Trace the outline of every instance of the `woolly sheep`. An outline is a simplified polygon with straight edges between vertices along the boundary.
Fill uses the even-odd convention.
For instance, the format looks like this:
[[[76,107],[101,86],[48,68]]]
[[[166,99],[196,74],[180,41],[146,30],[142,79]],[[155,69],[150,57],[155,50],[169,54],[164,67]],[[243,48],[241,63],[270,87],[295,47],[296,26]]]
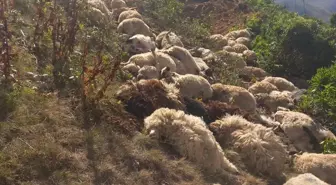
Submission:
[[[106,15],[109,15],[111,13],[104,2],[101,0],[88,0],[88,3],[93,7],[98,9]]]
[[[225,85],[218,83],[212,85],[211,86],[213,90],[213,95],[211,99],[227,103],[238,107],[242,110],[248,113],[254,113],[256,110],[256,101],[253,95],[247,90],[241,87],[229,85]]]
[[[223,49],[224,50],[228,52],[235,52],[234,48],[231,46],[224,46]]]
[[[141,13],[140,15],[137,10],[125,10],[127,11],[123,11],[119,16],[118,19],[118,23],[119,23],[126,19],[133,18],[137,18],[142,19]]]
[[[301,174],[295,177],[293,177],[287,181],[284,185],[330,185],[316,177],[316,176],[310,173],[303,173],[305,174]]]
[[[179,89],[181,96],[186,97],[193,98],[197,98],[201,97],[204,101],[205,100],[212,97],[213,90],[212,89],[210,84],[204,77],[197,75],[189,74],[181,75],[177,73],[173,72],[170,71],[169,67],[165,67],[161,72],[161,78],[165,78],[168,82],[173,82],[178,89]]]
[[[133,63],[129,63],[131,64],[128,64],[122,67],[122,70],[127,71],[133,75],[133,76],[137,76],[138,74],[138,72],[140,69],[141,68]]]
[[[246,47],[250,48],[251,40],[248,38],[244,37],[240,37],[235,40],[236,42],[236,43],[245,45]]]
[[[200,69],[196,63],[194,59],[188,50],[182,47],[178,46],[173,46],[169,48],[161,51],[169,55],[174,57],[183,63],[188,74],[194,74],[198,75],[199,74],[201,70]],[[172,71],[171,68],[170,71]]]
[[[251,33],[249,29],[242,29],[240,30],[232,31],[226,34],[224,37],[231,39],[236,39],[240,37],[252,38],[251,37]]]
[[[214,34],[215,35],[211,35],[209,38],[209,40],[212,46],[213,46],[215,50],[219,50],[221,49],[228,44],[228,42],[227,37],[226,39],[223,35],[219,34]]]
[[[264,106],[269,111],[273,113],[274,112],[276,112],[278,107],[291,108],[294,106],[294,102],[292,98],[291,98],[289,94],[291,92],[285,91],[281,92],[276,90],[272,91],[270,92],[272,93],[266,94],[256,94],[255,96],[259,105]]]
[[[236,53],[242,53],[247,50],[249,49],[245,46],[245,45],[237,43],[232,46],[232,47]]]
[[[159,72],[156,67],[152,66],[144,66],[138,71],[137,80],[146,79],[158,79],[159,77]]]
[[[177,46],[184,47],[183,43],[182,42],[178,36],[173,32],[170,31],[166,33],[163,37],[161,43],[161,47],[162,49],[166,49],[172,46]]]
[[[247,66],[245,60],[244,62],[244,58],[240,56],[236,53],[232,52],[228,52],[223,50],[223,51],[216,52],[216,55],[220,61],[224,62],[229,66],[235,68],[243,68]]]
[[[210,63],[214,61],[216,57],[214,52],[213,52],[209,49],[204,48],[200,47],[195,47],[197,48],[190,49],[189,51],[192,55],[194,57],[198,57],[203,59],[203,61],[207,62],[205,63]]]
[[[182,47],[185,47],[180,39],[174,32],[170,31],[163,31],[157,36],[155,40],[156,44],[156,46],[160,49],[165,49],[169,47],[174,45]]]
[[[129,53],[134,54],[146,53],[147,52],[154,51],[155,49],[155,44],[149,36],[146,36],[141,34],[137,34],[131,37],[126,41],[126,46],[127,44],[128,49],[126,49]]]
[[[229,46],[233,47],[236,43],[237,44],[235,40],[228,40],[228,46]]]
[[[142,34],[146,36],[150,36],[150,37],[154,36],[151,30],[147,24],[142,20],[138,18],[134,17],[132,18],[126,19],[120,22],[117,28],[117,31],[120,33],[124,33],[129,35],[132,36],[136,34]]]
[[[169,56],[172,58],[176,65],[176,71],[177,73],[182,75],[187,74],[186,68],[182,62],[176,58],[172,56]]]
[[[255,64],[253,63],[257,60],[257,56],[255,52],[251,50],[245,50],[243,53],[243,55],[246,59],[247,63]]]
[[[124,0],[104,0],[108,2],[106,3],[109,9],[111,10],[123,8],[127,7],[127,5]]]
[[[181,155],[187,157],[190,161],[194,162],[209,171],[220,171],[224,170],[235,173],[238,173],[238,169],[226,158],[222,149],[217,142],[211,131],[207,129],[205,123],[201,119],[201,118],[185,114],[184,112],[166,108],[160,108],[144,119],[144,127],[151,137],[159,140],[163,140],[163,142],[168,143]]]
[[[277,111],[274,116],[275,120],[281,124],[280,127],[291,141],[292,141],[295,147],[299,150],[306,152],[312,152],[315,150],[320,150],[320,144],[318,144],[328,138],[335,139],[335,135],[328,130],[324,128],[307,115],[299,112],[289,111]]]
[[[193,57],[196,63],[200,69],[201,71],[205,71],[210,68],[209,67],[202,59],[203,58]]]
[[[143,118],[148,116],[154,112],[158,108],[164,107],[181,110],[185,110],[185,107],[183,103],[183,99],[179,96],[178,97],[179,91],[175,86],[156,79],[152,79],[148,80],[141,80],[135,83],[129,81],[124,84],[120,86],[115,95],[117,100],[121,101],[125,106],[125,110],[129,112],[139,118]]]
[[[239,69],[238,73],[239,75],[244,77],[250,80],[247,81],[251,81],[254,78],[258,79],[256,80],[261,80],[265,78],[266,76],[270,76],[269,75],[267,72],[260,68],[250,66],[246,66],[243,68]]]
[[[296,172],[303,173],[310,173],[322,180],[333,185],[336,184],[336,154],[327,154],[307,153],[303,153],[303,154],[296,157],[295,156],[294,163],[294,168]]]
[[[89,20],[95,24],[99,23],[100,21],[106,18],[106,16],[100,9],[93,7],[92,6],[88,12],[89,15],[88,16]]]
[[[280,91],[290,91],[290,92],[298,89],[294,84],[284,78],[278,77],[267,77],[262,81],[265,81],[271,83],[276,86],[279,90]]]
[[[216,139],[223,148],[232,148],[235,152],[239,153],[242,160],[251,172],[258,174],[260,173],[274,177],[279,177],[284,170],[286,159],[287,154],[283,145],[280,139],[272,130],[261,125],[252,123],[248,121],[242,117],[238,115],[234,115],[230,116],[227,116],[222,119],[210,124],[209,128],[215,135]]]
[[[266,93],[268,94],[272,92],[273,91],[278,91],[277,87],[270,83],[265,81],[259,81],[261,82],[257,82],[253,84],[253,85],[248,88],[248,91],[252,93],[254,95],[261,93]]]
[[[154,66],[160,71],[165,67],[169,67],[172,72],[176,72],[176,65],[172,58],[168,55],[164,53],[157,51],[155,51],[153,56],[153,52],[150,52],[133,55],[133,56],[129,58],[128,62],[120,64],[123,65],[125,65],[133,63],[134,64],[140,66],[138,67],[142,67],[146,65],[150,66]]]

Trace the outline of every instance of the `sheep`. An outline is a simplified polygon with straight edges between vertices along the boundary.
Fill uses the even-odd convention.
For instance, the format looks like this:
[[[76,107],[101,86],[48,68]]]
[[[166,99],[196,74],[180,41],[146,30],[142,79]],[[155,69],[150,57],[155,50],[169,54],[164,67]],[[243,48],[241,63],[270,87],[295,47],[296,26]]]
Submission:
[[[289,111],[277,111],[274,116],[274,119],[280,123],[280,127],[298,150],[305,152],[310,152],[317,151],[321,150],[319,143],[323,141],[328,138],[333,139],[335,138],[335,135],[327,129],[324,128],[307,115],[299,112]]]
[[[156,44],[156,46],[160,49],[166,49],[171,46],[176,45],[176,46],[185,47],[180,39],[174,32],[170,31],[163,31],[157,36],[155,40]]]
[[[239,69],[238,73],[239,75],[240,76],[246,79],[248,80],[246,81],[251,81],[252,79],[261,80],[265,78],[267,76],[269,76],[269,73],[260,68],[250,66],[246,66],[243,68]]]
[[[95,8],[99,9],[100,11],[106,15],[110,15],[111,13],[104,2],[101,0],[88,0],[88,4]]]
[[[310,173],[314,175],[320,179],[328,183],[332,184],[336,184],[336,154],[326,154],[308,153],[304,153],[301,155],[299,155],[294,158],[294,168],[296,172],[301,173]]]
[[[106,3],[109,9],[111,10],[123,8],[127,7],[127,5],[124,0],[104,0],[108,2]]]
[[[268,76],[270,77],[266,77],[263,81],[265,81],[271,83],[276,86],[279,90],[280,91],[289,91],[291,92],[298,89],[294,84],[284,78],[278,77],[274,77]]]
[[[203,58],[193,57],[196,63],[200,69],[201,71],[205,71],[210,68],[209,67],[202,59]]]
[[[213,91],[210,84],[204,77],[196,75],[190,74],[181,75],[177,73],[173,72],[170,71],[169,67],[165,67],[165,68],[161,70],[161,72],[160,77],[165,79],[169,82],[171,82],[175,84],[175,85],[179,90],[182,97],[197,98],[201,97],[204,100],[211,98],[212,96]]]
[[[245,45],[246,47],[250,48],[251,47],[250,43],[251,45],[251,40],[248,38],[244,37],[240,37],[236,39],[236,41],[235,39],[236,43]]]
[[[106,18],[106,16],[100,9],[93,7],[92,6],[88,12],[87,11],[88,15],[87,17],[89,18],[90,22],[94,24],[95,25],[99,24],[98,23]]]
[[[237,43],[232,46],[232,47],[236,53],[242,53],[247,50],[248,50],[248,46],[247,48],[246,46],[242,44]]]
[[[192,55],[193,57],[197,57],[202,58],[206,63],[210,63],[215,61],[214,60],[216,59],[215,53],[213,52],[209,49],[204,48],[200,47],[195,47],[197,48],[190,49],[189,51]]]
[[[187,72],[186,68],[182,62],[176,58],[172,56],[169,57],[175,62],[176,66],[176,71],[177,73],[182,75],[187,74]]]
[[[234,115],[230,116],[227,116],[210,124],[209,128],[214,134],[216,139],[223,148],[232,148],[235,152],[239,153],[242,160],[250,172],[258,174],[260,173],[274,177],[278,177],[283,172],[285,167],[285,163],[287,159],[287,154],[285,150],[284,146],[280,139],[272,130],[261,125],[252,123],[248,121],[242,117],[238,115]]]
[[[245,58],[248,65],[250,65],[255,66],[256,60],[257,62],[257,56],[255,52],[251,50],[245,50],[243,53],[244,58]]]
[[[172,85],[166,83],[162,81],[155,79],[148,80],[141,80],[135,83],[129,81],[124,84],[120,86],[115,95],[116,99],[122,102],[125,106],[125,110],[139,118],[144,118],[148,116],[154,112],[157,108],[165,107],[180,110],[185,110],[185,107],[183,103],[183,99],[179,96],[179,90]]]
[[[221,49],[228,44],[228,41],[223,35],[219,34],[216,34],[212,35],[209,37],[209,41],[214,48],[215,50],[219,50]]]
[[[211,99],[231,104],[238,107],[242,110],[248,113],[254,113],[256,110],[256,101],[254,97],[250,92],[245,89],[241,87],[229,85],[225,85],[218,83],[216,83],[211,85],[211,86],[213,90],[213,95]]]
[[[330,185],[318,178],[314,175],[310,173],[303,173],[305,174],[301,174],[295,177],[293,177],[287,181],[284,185]]]
[[[134,64],[135,63],[132,63],[128,64],[122,67],[123,72],[124,71],[127,71],[133,75],[133,76],[137,76],[140,69],[140,68],[139,66]]]
[[[162,51],[162,52],[174,57],[183,63],[188,74],[193,74],[197,75],[199,74],[201,70],[200,69],[196,63],[194,59],[188,50],[182,47],[178,46],[173,46],[167,49],[163,50]],[[171,68],[170,71],[172,71]]]
[[[236,43],[237,44],[235,40],[228,40],[228,46],[229,46],[233,47]]]
[[[296,90],[291,93],[291,97],[294,101],[294,104],[296,104],[300,101],[302,97],[307,91],[306,89],[299,89],[297,90]]]
[[[162,49],[166,49],[172,46],[177,46],[184,47],[184,46],[181,40],[180,39],[174,32],[168,31],[163,37],[161,43],[161,45],[160,45]]]
[[[159,77],[159,72],[156,67],[152,66],[146,66],[148,65],[144,66],[138,71],[137,80],[146,79],[158,79]]]
[[[223,51],[216,52],[216,55],[218,59],[219,60],[226,63],[229,66],[233,68],[243,68],[247,66],[245,61],[244,61],[243,57],[239,56],[237,53],[229,52],[223,50]]]
[[[150,52],[133,55],[133,56],[129,58],[128,62],[125,63],[121,63],[121,65],[125,65],[133,63],[134,64],[140,66],[138,67],[142,67],[146,65],[150,66],[154,66],[160,71],[165,67],[169,67],[171,72],[176,72],[176,65],[173,59],[168,55],[159,51],[155,51],[155,52]]]
[[[248,91],[252,93],[254,95],[261,93],[266,93],[268,94],[272,92],[273,91],[278,91],[278,88],[272,84],[268,82],[264,81],[259,81],[261,82],[257,82],[253,84],[253,85],[248,88]]]
[[[230,172],[239,173],[238,169],[226,158],[222,149],[217,142],[211,131],[207,129],[205,123],[201,119],[201,118],[186,114],[182,111],[165,108],[160,108],[155,111],[149,116],[144,119],[144,125],[145,129],[151,138],[159,140],[169,144],[181,155],[186,157],[191,161],[199,165],[207,171],[215,172],[224,170]]]
[[[117,31],[120,33],[124,33],[129,35],[132,36],[136,34],[142,34],[146,36],[155,37],[148,25],[142,20],[138,18],[134,17],[133,18],[129,18],[124,20],[120,22],[117,28]]]
[[[136,34],[128,39],[126,42],[126,48],[128,49],[124,49],[128,52],[133,55],[136,54],[144,53],[152,51],[156,50],[155,49],[155,44],[149,36],[147,36],[140,34]]]
[[[272,113],[277,111],[277,108],[280,107],[289,108],[293,108],[294,106],[294,102],[292,98],[291,98],[289,94],[291,92],[285,91],[282,92],[275,90],[273,91],[272,91],[268,94],[265,93],[257,94],[255,96],[259,105],[260,105],[267,108],[268,111]]]
[[[137,18],[142,19],[141,13],[140,15],[137,10],[125,10],[127,11],[123,11],[119,16],[118,19],[118,23],[119,23],[126,19],[133,18]]]
[[[223,49],[224,50],[228,52],[235,52],[235,51],[232,46],[224,46]]]
[[[232,31],[228,33],[225,35],[223,36],[230,39],[236,39],[240,37],[242,37],[251,38],[251,34],[250,29],[242,29],[240,30]]]

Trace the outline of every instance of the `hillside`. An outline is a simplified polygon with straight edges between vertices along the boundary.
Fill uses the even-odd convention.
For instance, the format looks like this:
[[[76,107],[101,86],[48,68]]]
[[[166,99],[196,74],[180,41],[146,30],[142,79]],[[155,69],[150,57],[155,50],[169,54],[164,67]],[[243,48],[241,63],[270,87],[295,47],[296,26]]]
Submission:
[[[168,0],[72,0],[48,1],[20,0],[16,1],[0,0],[0,36],[1,40],[0,79],[0,185],[113,185],[220,185],[279,185],[306,184],[313,179],[323,185],[336,183],[336,122],[336,67],[334,63],[336,54],[336,29],[315,19],[300,17],[268,1],[252,0],[192,0],[188,1]]]
[[[281,5],[283,5],[289,10],[294,12],[298,12],[301,16],[302,15],[304,14],[304,10],[306,11],[306,15],[314,17],[322,20],[326,22],[329,22],[331,15],[336,12],[336,2],[333,0],[326,0],[322,1],[308,0],[305,1],[305,7],[303,1],[287,0],[276,0],[275,2]]]

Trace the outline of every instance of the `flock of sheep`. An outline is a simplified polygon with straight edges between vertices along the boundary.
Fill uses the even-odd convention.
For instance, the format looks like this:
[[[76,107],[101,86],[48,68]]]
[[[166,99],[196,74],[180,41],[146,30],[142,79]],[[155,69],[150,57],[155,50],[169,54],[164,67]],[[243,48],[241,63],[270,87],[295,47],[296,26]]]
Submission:
[[[128,8],[126,3],[122,0],[111,0],[104,2],[100,0],[90,0],[93,9],[105,16],[112,16],[118,23],[117,30],[125,40],[125,50],[132,55],[127,62],[122,63],[122,70],[132,75],[133,79],[120,86],[116,94],[116,98],[125,104],[125,109],[144,121],[144,126],[147,134],[154,139],[170,144],[180,154],[209,171],[225,171],[239,176],[243,171],[257,175],[261,174],[269,178],[276,178],[281,176],[289,170],[299,175],[287,181],[285,185],[300,184],[336,184],[336,154],[322,154],[319,143],[327,138],[335,138],[334,134],[307,115],[292,110],[302,91],[286,79],[279,77],[273,77],[256,65],[257,55],[250,49],[251,39],[251,32],[247,29],[233,31],[225,35],[218,34],[212,35],[208,39],[213,46],[212,50],[200,47],[186,49],[179,36],[171,31],[164,31],[156,36],[151,29],[144,21],[141,14],[134,8]],[[240,77],[248,80],[257,79],[254,84],[247,83],[246,87],[227,85],[218,82],[211,66],[217,62],[221,62],[230,69],[238,70]],[[227,149],[232,152],[230,160],[226,153]],[[292,163],[291,167],[285,166],[288,161]],[[265,110],[263,115],[260,108]]]

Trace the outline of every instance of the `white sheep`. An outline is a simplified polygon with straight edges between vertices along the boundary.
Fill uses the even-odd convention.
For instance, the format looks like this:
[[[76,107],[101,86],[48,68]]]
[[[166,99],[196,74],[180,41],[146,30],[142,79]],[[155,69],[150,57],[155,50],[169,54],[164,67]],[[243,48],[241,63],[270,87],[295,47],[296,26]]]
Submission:
[[[314,175],[310,173],[303,173],[305,174],[301,174],[295,177],[293,177],[287,181],[284,185],[330,185],[320,179]]]
[[[107,5],[110,10],[118,9],[127,7],[127,5],[124,0],[105,0]]]
[[[236,39],[240,37],[252,38],[251,37],[251,33],[249,29],[240,29],[242,30],[238,30],[232,31],[223,36],[230,39]]]
[[[310,173],[322,180],[333,185],[336,184],[336,154],[326,154],[308,153],[304,153],[301,155],[299,155],[295,157],[294,162],[294,168],[296,172],[303,173]]]
[[[238,74],[241,76],[248,77],[246,78],[252,79],[254,78],[258,80],[262,80],[263,79],[267,76],[269,76],[269,74],[267,72],[260,68],[256,67],[249,66],[245,66],[244,68],[239,69]]]
[[[204,62],[202,58],[194,57],[193,57],[196,63],[200,69],[201,71],[205,71],[209,69],[209,66]]]
[[[251,84],[253,85],[249,87],[248,90],[250,92],[254,95],[261,93],[266,93],[268,94],[272,92],[273,91],[278,91],[277,87],[270,83],[265,81],[259,81],[261,82],[257,82],[253,84]]]
[[[98,23],[106,18],[106,16],[100,9],[93,7],[91,7],[89,11],[86,13],[88,13],[88,17],[90,21],[91,21],[95,24]]]
[[[229,46],[233,47],[236,43],[237,44],[235,40],[228,40],[228,46]]]
[[[132,9],[130,10],[123,11],[122,14],[121,12],[118,18],[118,23],[119,23],[126,19],[133,18],[137,18],[142,19],[141,13],[140,15],[137,10],[134,10]]]
[[[232,46],[232,47],[236,53],[242,53],[247,50],[248,50],[248,46],[247,48],[246,46],[242,44],[237,43]]]
[[[328,130],[324,128],[318,123],[315,122],[312,118],[305,114],[299,112],[289,111],[277,111],[274,116],[275,120],[281,124],[280,127],[298,150],[306,152],[312,152],[320,147],[320,142],[324,141],[326,138],[330,138],[334,139],[335,135]]]
[[[138,74],[139,69],[140,71],[140,67],[137,65],[133,63],[129,63],[131,64],[128,64],[122,67],[123,72],[124,71],[127,71],[133,75],[133,76],[137,76]]]
[[[110,11],[107,7],[105,3],[101,0],[88,0],[88,4],[95,8],[99,9],[102,12],[106,15],[110,15],[111,13]]]
[[[172,56],[169,57],[172,58],[176,65],[176,73],[183,75],[188,73],[187,72],[186,68],[182,62],[176,58]]]
[[[140,68],[147,65],[150,66],[154,66],[160,71],[165,67],[169,67],[172,72],[175,72],[176,70],[176,65],[173,59],[168,55],[159,51],[154,51],[156,52],[150,52],[133,55],[133,56],[129,58],[128,62],[124,63],[121,63],[121,65],[127,65],[132,63],[140,67]]]
[[[211,98],[212,96],[213,91],[209,82],[203,77],[198,75],[190,74],[181,75],[177,73],[173,72],[170,71],[169,67],[167,67],[161,70],[161,72],[160,77],[165,79],[169,82],[174,83],[176,87],[180,90],[180,94],[184,97],[193,98],[201,98],[204,100]]]
[[[133,18],[126,19],[120,22],[117,28],[117,30],[119,33],[123,33],[127,34],[131,36],[138,34],[142,34],[143,35],[152,37],[155,36],[152,32],[149,26],[142,20],[138,18],[133,17]]]
[[[246,67],[247,65],[243,57],[240,56],[236,53],[232,52],[228,52],[223,50],[223,51],[216,52],[216,55],[219,61],[226,63],[227,65],[233,68],[238,68],[238,69]]]
[[[240,37],[235,40],[237,44],[242,44],[249,48],[250,48],[251,44],[251,40],[248,38],[244,37]]]
[[[235,51],[232,46],[224,46],[223,49],[224,50],[228,52],[235,52]]]
[[[243,55],[245,58],[247,62],[247,63],[251,63],[256,61],[257,60],[257,56],[255,52],[251,50],[245,50],[243,53]]]
[[[214,61],[216,58],[215,53],[213,52],[209,49],[204,48],[200,47],[197,47],[189,50],[193,57],[198,57],[203,59],[203,61],[207,62],[205,63],[210,63]]]
[[[126,41],[127,47],[127,49],[126,49],[129,53],[134,54],[146,53],[147,52],[154,51],[155,49],[155,45],[154,41],[152,41],[151,37],[140,34],[137,34],[131,37]]]
[[[232,148],[236,152],[240,154],[239,156],[247,167],[254,173],[258,174],[263,173],[261,174],[277,177],[281,175],[285,168],[285,163],[287,159],[287,154],[283,144],[279,137],[273,132],[271,128],[267,128],[259,124],[255,124],[248,121],[242,117],[238,115],[234,115],[230,116],[227,116],[210,124],[209,128],[215,135],[216,139],[223,148]]]
[[[158,79],[159,77],[159,72],[156,67],[152,66],[148,66],[146,65],[139,69],[137,77],[137,80],[146,79]]]
[[[291,98],[290,93],[289,91],[283,91],[281,92],[276,90],[272,90],[269,94],[256,94],[257,101],[259,105],[266,107],[268,111],[272,112],[272,113],[277,111],[278,107],[291,108],[294,106],[294,100]]]
[[[298,89],[294,84],[284,78],[278,77],[274,77],[268,76],[270,77],[266,77],[263,81],[265,81],[271,83],[276,86],[279,90],[280,91],[289,91],[291,92]]]
[[[144,126],[150,137],[154,138],[161,141],[170,144],[181,155],[201,166],[205,170],[213,172],[225,170],[234,173],[238,173],[238,169],[226,158],[222,149],[217,142],[211,131],[207,129],[206,125],[201,119],[201,118],[186,114],[182,111],[178,111],[173,109],[161,108],[155,111],[149,116],[144,119]]]
[[[160,45],[162,49],[166,49],[172,46],[175,46],[184,47],[184,45],[180,39],[174,32],[169,31],[165,34],[164,34]]]
[[[209,36],[209,40],[211,44],[214,48],[215,50],[219,50],[221,49],[228,44],[228,42],[227,37],[226,39],[223,35],[219,34],[216,34]]]
[[[161,51],[169,55],[174,57],[183,63],[188,74],[194,74],[198,75],[199,74],[201,70],[200,69],[196,63],[193,57],[188,50],[182,47],[178,46],[173,46],[169,48]]]

